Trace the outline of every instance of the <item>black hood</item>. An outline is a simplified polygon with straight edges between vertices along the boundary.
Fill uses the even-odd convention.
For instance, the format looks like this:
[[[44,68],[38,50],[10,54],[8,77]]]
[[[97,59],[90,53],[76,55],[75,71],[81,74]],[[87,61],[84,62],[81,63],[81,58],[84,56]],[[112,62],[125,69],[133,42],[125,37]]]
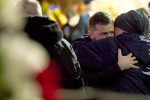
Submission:
[[[24,30],[26,31],[30,38],[33,38],[31,39],[35,40],[39,42],[44,46],[47,47],[51,46],[55,44],[61,39],[63,38],[63,34],[57,23],[51,20],[47,17],[34,16],[32,17],[25,17],[27,18],[27,22]]]
[[[148,33],[149,29],[149,20],[147,15],[140,9],[138,10],[132,10],[126,13],[124,13],[120,15],[115,19],[114,26],[117,27],[121,28],[122,29],[127,32],[131,33],[135,33],[141,35],[146,35],[144,34]]]

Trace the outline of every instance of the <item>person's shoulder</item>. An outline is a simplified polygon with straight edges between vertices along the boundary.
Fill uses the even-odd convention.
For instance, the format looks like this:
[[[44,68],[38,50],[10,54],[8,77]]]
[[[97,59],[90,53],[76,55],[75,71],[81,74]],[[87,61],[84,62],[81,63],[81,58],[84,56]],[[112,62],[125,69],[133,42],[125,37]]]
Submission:
[[[94,43],[92,44],[96,46],[94,47],[101,48],[109,48],[116,47],[118,44],[118,42],[116,38],[114,37],[110,37],[103,39],[92,42]]]
[[[83,45],[90,42],[91,44],[91,39],[88,34],[85,34],[79,38],[75,39],[72,43],[73,48],[79,46]]]
[[[93,42],[97,43],[101,43],[99,42],[104,43],[110,43],[117,40],[115,37],[110,37],[102,39],[101,39]]]
[[[91,40],[88,34],[84,34],[84,35],[74,40],[73,42],[82,41],[92,42],[91,41]]]

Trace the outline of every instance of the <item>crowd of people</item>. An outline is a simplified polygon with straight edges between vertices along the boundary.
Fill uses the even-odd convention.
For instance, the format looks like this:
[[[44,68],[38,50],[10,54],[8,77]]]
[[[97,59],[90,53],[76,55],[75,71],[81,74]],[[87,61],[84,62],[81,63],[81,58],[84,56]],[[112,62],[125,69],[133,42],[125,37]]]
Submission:
[[[63,92],[58,90],[64,89],[67,90],[80,90],[84,95],[88,95],[87,87],[100,90],[116,93],[143,95],[145,100],[150,100],[150,28],[150,10],[145,8],[134,9],[117,16],[115,20],[107,13],[102,11],[94,13],[89,19],[89,25],[84,22],[82,18],[75,10],[71,9],[68,13],[67,17],[70,19],[68,23],[62,30],[57,23],[48,17],[42,16],[42,9],[39,2],[36,0],[19,0],[14,7],[15,23],[19,22],[20,20],[24,21],[24,25],[13,27],[10,25],[6,26],[0,25],[0,34],[1,38],[0,53],[0,78],[6,81],[0,81],[0,94],[2,94],[1,100],[8,100],[12,99],[19,100],[21,99],[26,100],[30,98],[32,100],[66,100],[63,96]],[[20,72],[13,73],[14,69],[13,70],[14,65]],[[9,80],[16,77],[21,79],[19,81]],[[8,40],[11,42],[10,47],[6,45],[10,44],[4,42]],[[20,47],[20,49],[15,49],[11,51],[12,47]],[[19,91],[25,94],[25,96],[19,95]],[[25,93],[31,88],[33,90],[29,93]],[[30,45],[23,47],[19,45],[26,45]],[[12,76],[7,75],[8,73],[13,74]],[[69,22],[73,22],[76,24],[70,24]],[[16,59],[12,57],[18,56]],[[5,28],[9,31],[4,31]],[[16,27],[20,27],[17,30]],[[15,32],[15,35],[11,34]],[[15,39],[11,38],[15,36]],[[20,81],[20,84],[16,83]],[[13,45],[17,44],[17,46]]]

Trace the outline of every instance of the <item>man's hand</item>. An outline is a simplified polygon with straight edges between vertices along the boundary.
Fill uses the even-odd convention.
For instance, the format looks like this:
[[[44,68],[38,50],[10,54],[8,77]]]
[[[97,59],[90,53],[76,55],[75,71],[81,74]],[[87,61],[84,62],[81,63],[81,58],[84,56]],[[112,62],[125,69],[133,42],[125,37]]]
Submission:
[[[131,53],[126,56],[122,56],[122,54],[121,49],[118,49],[118,64],[121,70],[122,71],[126,69],[135,68],[139,69],[138,68],[140,67],[133,65],[139,62],[138,61],[134,59],[136,59],[136,57],[132,57],[132,53]]]

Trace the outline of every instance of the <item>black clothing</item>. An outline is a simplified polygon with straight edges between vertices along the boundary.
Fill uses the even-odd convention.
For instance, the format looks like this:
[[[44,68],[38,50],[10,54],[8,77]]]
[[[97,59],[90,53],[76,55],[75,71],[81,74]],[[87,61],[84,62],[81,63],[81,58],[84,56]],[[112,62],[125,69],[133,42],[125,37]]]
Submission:
[[[117,37],[118,41],[119,39],[120,44],[120,48],[125,48],[121,50],[124,52],[122,52],[123,54],[128,51],[133,53],[133,54],[137,59],[140,62],[136,65],[140,67],[139,69],[133,69],[125,70],[122,75],[121,77],[115,84],[112,88],[112,90],[118,92],[133,93],[146,94],[150,94],[150,61],[150,41],[147,37],[135,34],[136,33],[124,33],[126,34],[122,34],[118,36]]]
[[[111,55],[113,56],[117,56],[117,51],[117,47],[115,47],[116,49],[114,50],[113,50],[114,48],[109,49],[111,48],[106,49],[106,46],[108,45],[103,45],[103,40],[99,41],[99,40],[95,42],[91,42],[91,40],[89,36],[87,35],[85,35],[80,38],[74,41],[73,44],[72,44],[79,61],[81,65],[81,68],[83,73],[83,77],[86,85],[90,86],[95,87],[106,89],[107,89],[112,86],[115,81],[121,76],[121,71],[119,67],[116,63],[117,63],[117,59],[113,59],[113,61],[109,56],[109,50],[112,50],[116,52]],[[112,61],[114,63],[108,63]],[[103,49],[105,48],[106,50]]]
[[[135,33],[141,35],[146,35],[149,31],[149,23],[148,16],[140,9],[138,10],[132,10],[127,13],[124,13],[120,15],[115,19],[114,26],[117,27],[118,27],[122,29],[127,32],[131,33]]]
[[[93,71],[91,67],[91,70],[88,70],[86,74],[86,70],[85,72],[86,67],[83,71],[83,76],[85,73],[87,79],[84,80],[87,80],[87,85],[94,87],[94,88],[107,89],[111,88],[113,84],[114,83],[119,79],[121,75],[121,71],[118,65],[116,64],[114,65],[113,65],[103,70],[101,70]],[[91,73],[90,75],[88,74]]]
[[[128,12],[123,14],[122,14],[116,18],[115,23],[114,21],[115,25],[116,26],[124,30],[125,32],[125,33],[118,36],[117,37],[117,38],[122,46],[123,45],[128,51],[132,52],[139,62],[137,65],[141,68],[137,69],[132,69],[126,70],[121,78],[116,83],[113,87],[112,90],[114,91],[121,92],[140,93],[145,94],[149,94],[150,96],[150,41],[146,35],[147,32],[148,34],[149,28],[149,20],[146,14],[141,10],[132,10]]]
[[[75,54],[73,50],[71,45],[63,38],[63,34],[57,23],[56,23],[48,18],[49,17],[40,17],[36,16],[32,17],[27,17],[27,22],[26,26],[24,30],[26,31],[30,38],[37,41],[40,43],[45,47],[49,54],[50,58],[55,60],[60,67],[61,72],[62,84],[62,88],[74,89],[79,88],[83,86],[81,75],[81,71],[79,62],[78,62]]]
[[[119,21],[120,24],[116,25],[125,31],[127,32],[124,33],[119,35],[115,38],[116,37],[111,37],[104,39],[92,42],[88,41],[87,36],[84,36],[73,43],[73,47],[77,55],[78,59],[80,63],[86,65],[91,64],[89,65],[93,68],[97,68],[103,70],[117,63],[118,57],[118,48],[121,48],[122,54],[125,56],[129,54],[129,53],[133,53],[133,56],[135,56],[139,62],[135,65],[140,67],[138,68],[140,69],[132,69],[124,70],[121,75],[119,79],[115,82],[114,82],[112,88],[111,86],[111,90],[116,92],[131,93],[150,95],[150,41],[145,35],[144,37],[145,33],[149,29],[148,18],[144,13],[138,10],[134,11],[131,11],[124,14],[134,13],[133,15],[137,13],[139,13],[137,15],[138,17],[135,17],[131,20],[126,20],[126,18],[123,18],[123,21]],[[122,24],[124,24],[126,23],[128,27],[122,28]],[[129,31],[132,26],[132,30],[137,30],[132,33],[127,31]],[[132,16],[125,16],[129,19],[133,17]],[[116,18],[116,20],[122,20],[122,18]],[[144,20],[142,21],[138,21],[139,19],[137,18],[141,18],[140,20]],[[135,24],[137,25],[132,25]]]
[[[150,50],[149,52],[150,46],[150,41],[145,41],[141,39],[139,35],[132,33],[125,33],[127,34],[122,34],[117,37],[117,39],[113,37],[111,37],[93,42],[89,42],[86,40],[87,36],[81,38],[77,40],[73,43],[73,47],[83,70],[83,76],[86,75],[84,78],[86,82],[89,85],[98,87],[98,84],[100,88],[105,88],[105,87],[117,92],[136,93],[146,94],[150,94],[150,85],[149,87],[150,81]],[[135,64],[141,68],[138,69],[132,69],[124,70],[122,73],[118,71],[112,71],[108,69],[112,66],[115,69],[113,66],[117,63],[118,57],[118,48],[121,48],[123,56],[124,55],[125,56],[132,52],[139,62],[138,64]],[[109,83],[105,80],[112,80],[110,84],[106,84]],[[107,73],[105,73],[105,70],[108,70]],[[110,76],[108,75],[107,75],[109,72]],[[97,73],[99,72],[100,74]]]

